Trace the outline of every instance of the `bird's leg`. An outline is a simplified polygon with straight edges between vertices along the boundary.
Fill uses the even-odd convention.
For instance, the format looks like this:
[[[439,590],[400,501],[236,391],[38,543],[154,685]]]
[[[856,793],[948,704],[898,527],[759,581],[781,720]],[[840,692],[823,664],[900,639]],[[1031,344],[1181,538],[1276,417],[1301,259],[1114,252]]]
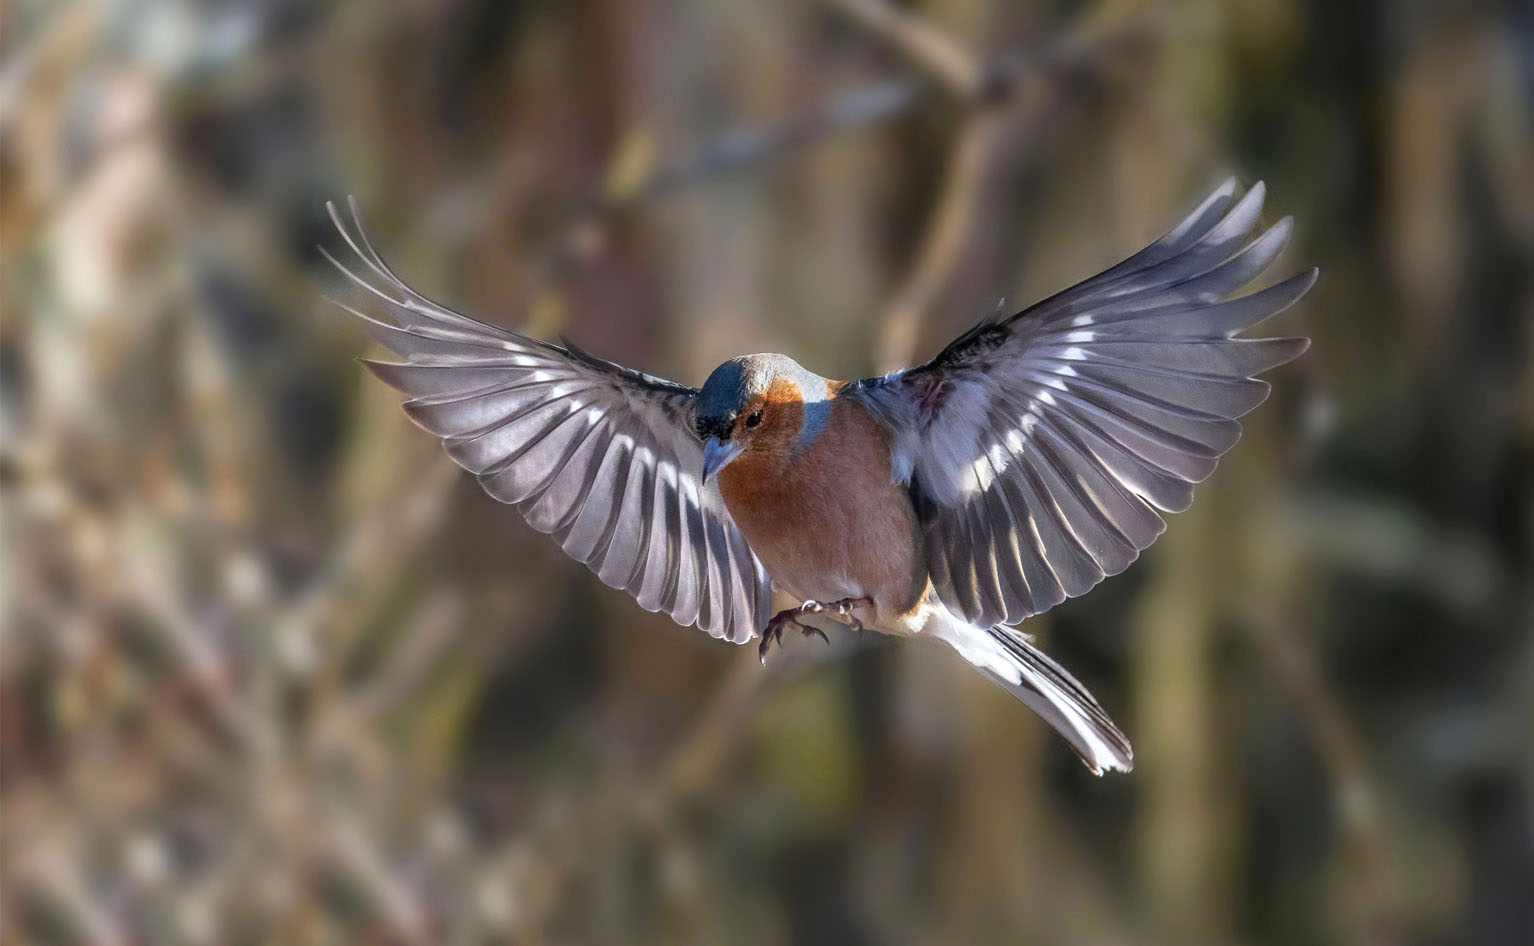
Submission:
[[[855,631],[865,630],[862,624],[853,614],[856,607],[873,605],[872,597],[847,598],[825,603],[809,599],[797,607],[784,610],[773,616],[764,630],[759,648],[759,656],[764,665],[771,644],[775,642],[781,644],[781,637],[785,627],[792,626],[799,628],[805,636],[817,635],[829,645],[829,640],[822,630],[799,620],[803,615],[825,613],[833,616],[847,619]]]
[[[856,607],[873,606],[873,599],[869,596],[853,598],[845,598],[832,602],[807,601],[800,607],[804,613],[825,613],[845,620],[854,631],[859,632],[865,630],[864,626],[854,613]]]

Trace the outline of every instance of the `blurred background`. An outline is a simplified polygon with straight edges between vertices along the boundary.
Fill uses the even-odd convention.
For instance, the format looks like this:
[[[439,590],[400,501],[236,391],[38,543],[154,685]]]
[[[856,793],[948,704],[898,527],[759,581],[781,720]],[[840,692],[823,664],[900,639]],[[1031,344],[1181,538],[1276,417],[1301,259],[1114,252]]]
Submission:
[[[1007,3],[996,0],[701,2],[414,0],[395,3],[14,0],[0,6],[0,482],[5,492],[0,679],[0,942],[48,944],[440,943],[1529,943],[1534,915],[1534,18],[1492,5],[1285,0]],[[1269,183],[1268,223],[1293,213],[1297,236],[1274,276],[1320,264],[1319,286],[1271,327],[1314,337],[1195,504],[1129,572],[1028,625],[1100,698],[1137,747],[1133,775],[1093,779],[1041,721],[945,651],[916,642],[792,639],[772,663],[642,611],[483,494],[352,360],[376,349],[323,294],[356,300],[315,249],[338,246],[323,205],[355,193],[380,251],[420,290],[470,313],[696,385],[725,356],[782,349],[827,376],[854,378],[927,356],[1004,297],[1016,308],[1097,271],[1154,238],[1227,174]]]

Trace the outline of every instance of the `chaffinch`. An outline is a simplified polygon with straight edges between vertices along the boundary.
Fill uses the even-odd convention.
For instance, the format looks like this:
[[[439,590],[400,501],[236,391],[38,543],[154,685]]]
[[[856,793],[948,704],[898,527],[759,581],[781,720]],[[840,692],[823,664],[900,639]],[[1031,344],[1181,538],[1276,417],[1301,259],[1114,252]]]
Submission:
[[[1234,337],[1299,300],[1317,278],[1313,268],[1260,291],[1225,300],[1266,269],[1290,236],[1288,217],[1250,241],[1265,195],[1260,182],[1237,201],[1235,181],[1225,182],[1165,236],[1117,265],[1014,315],[985,318],[923,365],[857,382],[829,381],[779,353],[735,357],[716,368],[699,389],[654,377],[584,352],[479,322],[430,301],[400,280],[369,244],[353,201],[354,236],[331,205],[332,220],[370,276],[336,267],[384,303],[392,323],[349,309],[403,363],[363,362],[382,380],[410,396],[404,412],[442,441],[450,457],[610,586],[628,591],[642,607],[738,644],[759,635],[762,658],[787,627],[822,634],[804,619],[821,613],[888,634],[938,638],[1049,722],[1094,773],[1132,768],[1131,744],[1086,689],[1013,626],[1125,569],[1165,528],[1159,512],[1179,512],[1241,434],[1237,419],[1264,401],[1270,387],[1255,376],[1304,353],[1308,339]],[[804,603],[773,614],[774,590]]]

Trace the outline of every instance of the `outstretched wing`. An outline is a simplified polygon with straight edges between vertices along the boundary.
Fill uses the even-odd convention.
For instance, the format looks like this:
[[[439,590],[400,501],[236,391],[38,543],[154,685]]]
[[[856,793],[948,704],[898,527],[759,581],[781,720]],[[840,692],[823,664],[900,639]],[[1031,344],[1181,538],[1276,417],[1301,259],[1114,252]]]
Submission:
[[[1255,375],[1298,357],[1309,345],[1305,338],[1240,339],[1236,334],[1287,308],[1308,290],[1317,276],[1313,269],[1246,296],[1224,299],[1262,273],[1287,242],[1292,222],[1286,218],[1247,243],[1261,212],[1264,186],[1257,183],[1237,202],[1235,181],[1227,181],[1171,232],[1120,264],[1013,316],[981,322],[923,366],[857,384],[847,393],[862,400],[893,433],[895,477],[908,482],[925,534],[934,588],[947,606],[974,624],[1015,623],[1084,592],[1127,566],[1165,530],[1159,512],[1181,511],[1190,504],[1194,490],[1241,435],[1237,419],[1265,400],[1270,387]]]
[[[369,245],[354,201],[355,238],[330,205],[334,224],[370,275],[367,279],[325,254],[348,277],[382,301],[394,322],[379,321],[345,305],[377,340],[404,359],[403,363],[363,361],[380,379],[410,396],[403,409],[420,426],[440,437],[451,459],[474,474],[492,498],[516,505],[531,527],[552,535],[569,555],[586,565],[608,585],[628,591],[645,608],[737,643],[751,639],[771,614],[771,581],[727,512],[716,486],[701,483],[702,446],[691,432],[696,390],[604,361],[572,347],[551,344],[476,321],[431,302],[401,281]]]

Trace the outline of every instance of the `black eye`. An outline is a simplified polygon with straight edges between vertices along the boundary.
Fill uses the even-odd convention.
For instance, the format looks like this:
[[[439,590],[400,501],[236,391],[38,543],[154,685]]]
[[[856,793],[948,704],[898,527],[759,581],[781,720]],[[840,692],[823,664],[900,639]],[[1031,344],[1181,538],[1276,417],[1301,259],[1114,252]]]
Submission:
[[[762,419],[762,412],[758,410],[749,415],[746,420],[745,423],[748,428],[754,428],[760,424]]]

